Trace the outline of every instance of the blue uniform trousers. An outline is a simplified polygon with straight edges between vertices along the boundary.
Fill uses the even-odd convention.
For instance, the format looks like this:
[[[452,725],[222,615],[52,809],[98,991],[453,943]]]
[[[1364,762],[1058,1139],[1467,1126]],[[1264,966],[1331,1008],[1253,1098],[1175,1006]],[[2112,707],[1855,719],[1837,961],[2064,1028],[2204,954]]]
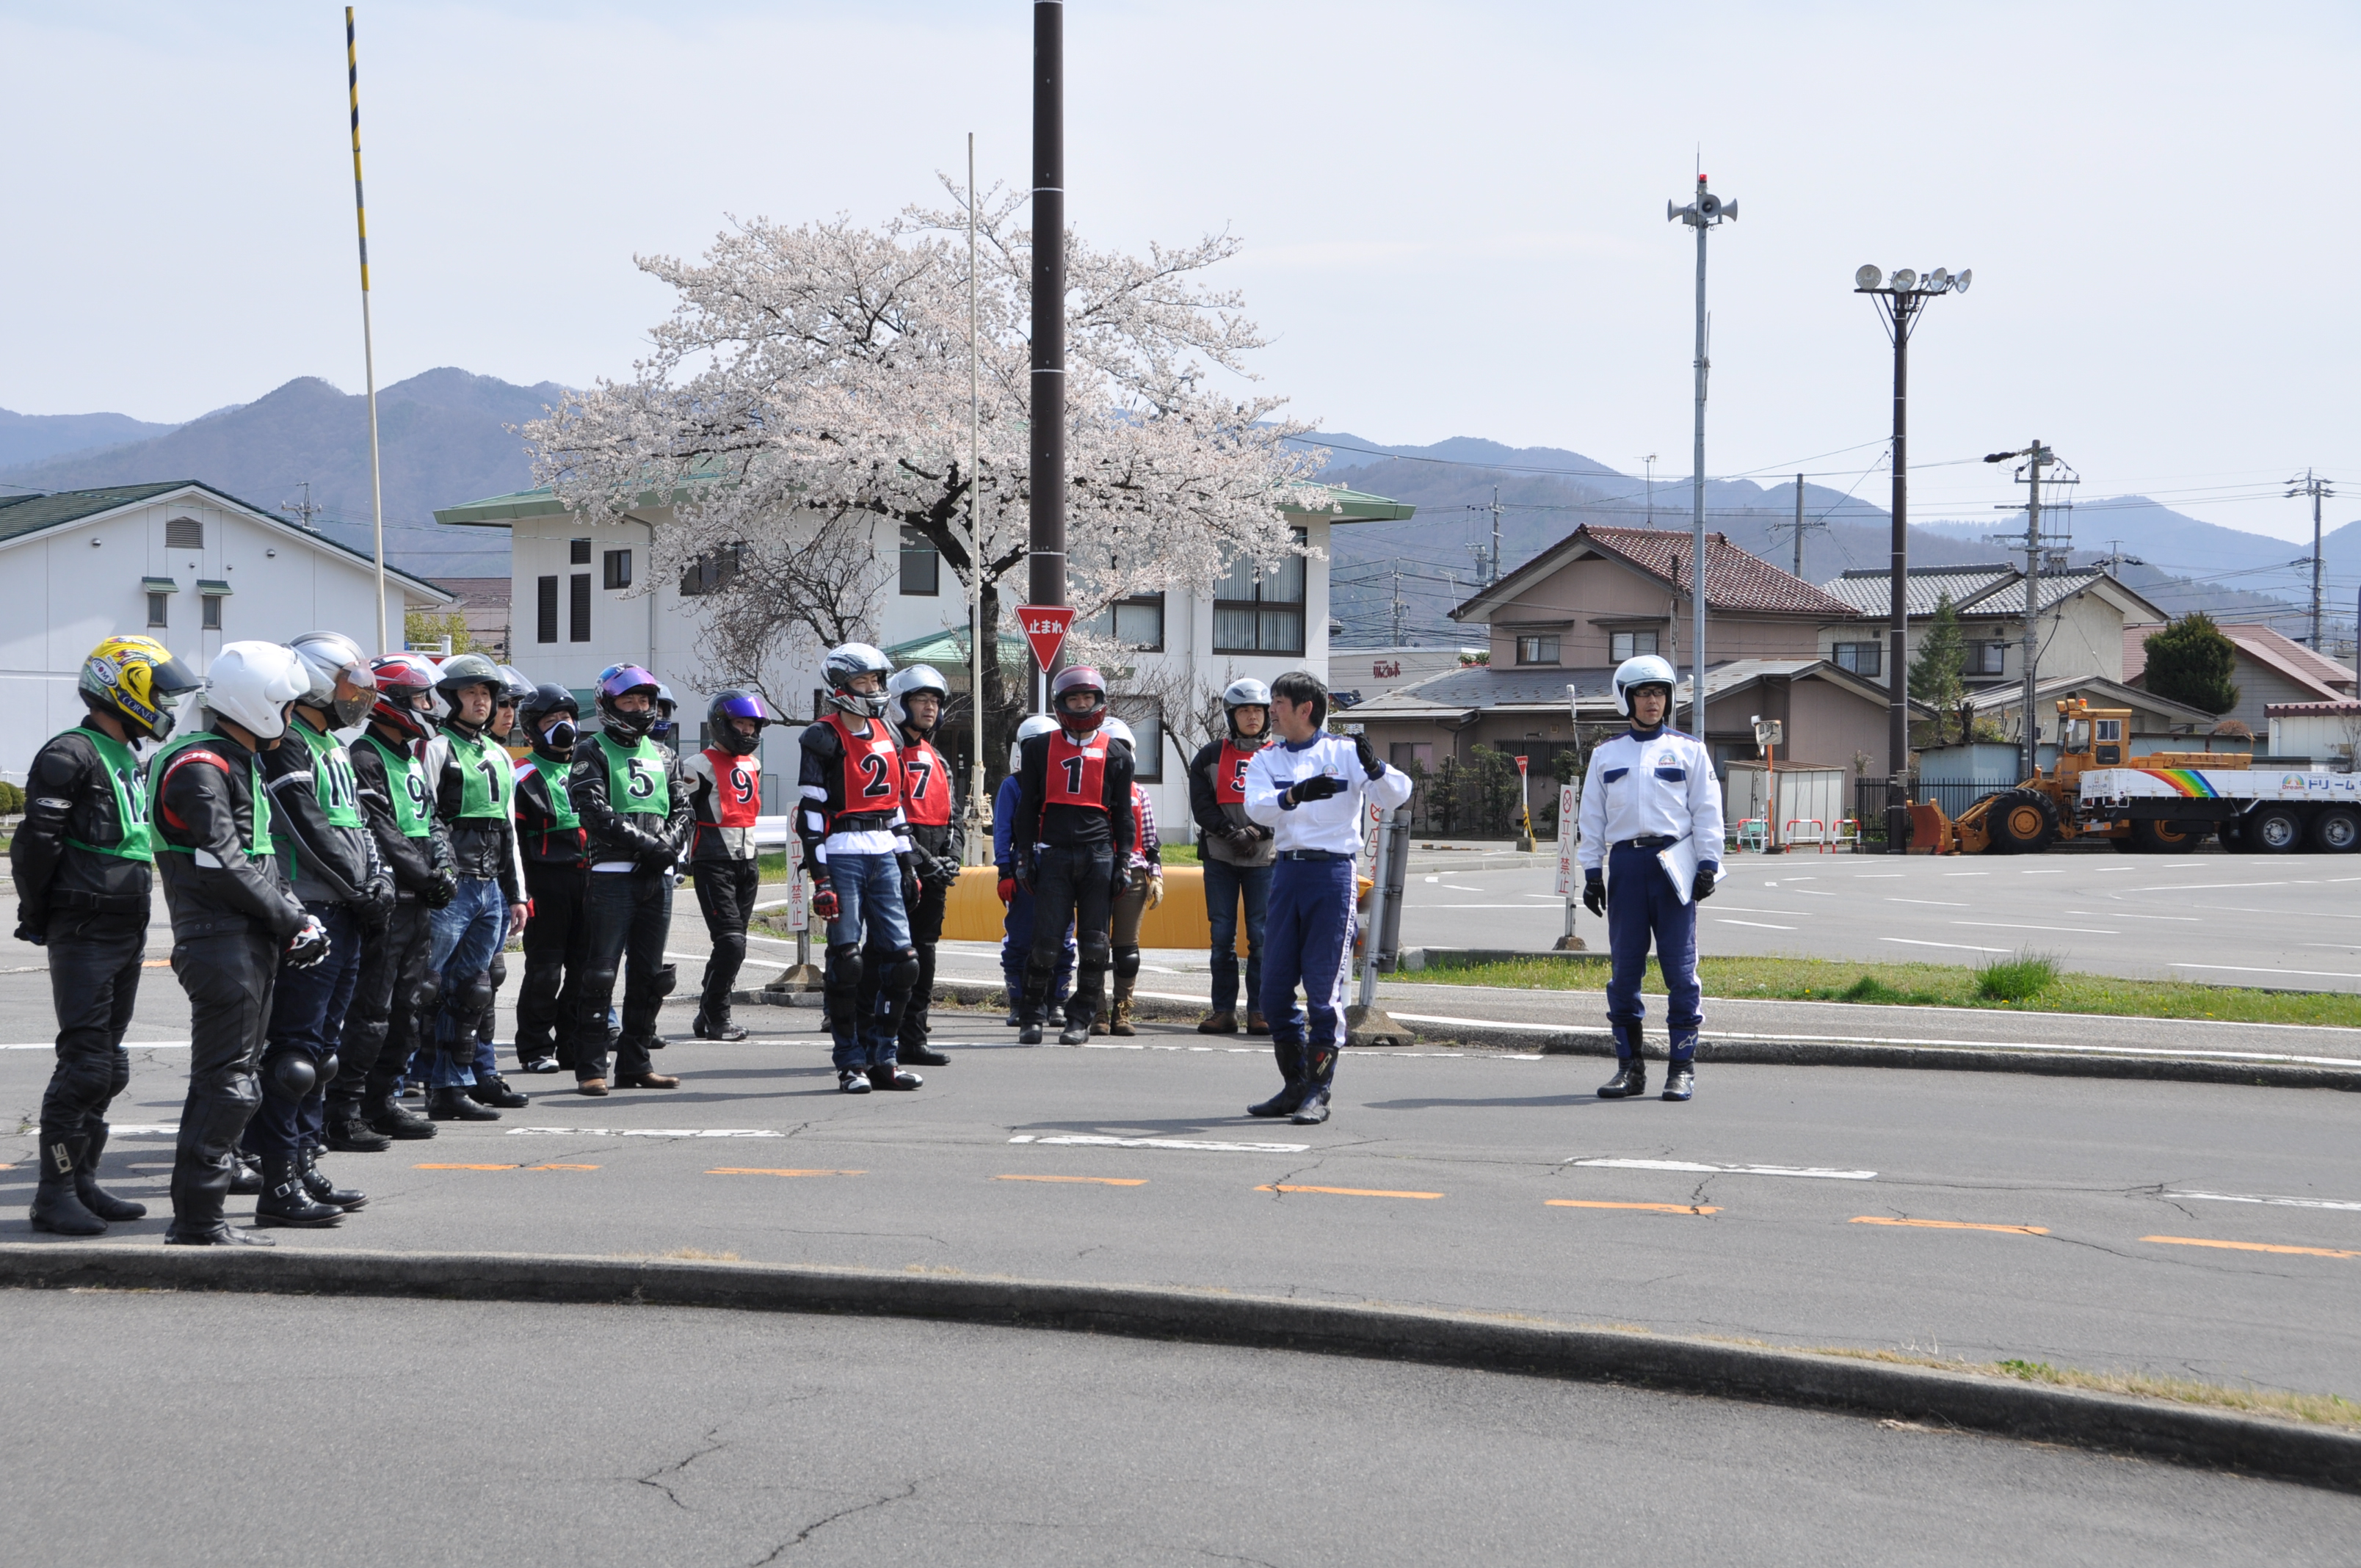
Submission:
[[[1354,860],[1341,858],[1331,861],[1279,861],[1273,871],[1265,923],[1260,1009],[1272,1027],[1273,1045],[1306,1047],[1311,1057],[1336,1051],[1344,1042],[1343,1009],[1356,927]],[[1309,1003],[1308,1013],[1294,998],[1300,981]]]
[[[1696,970],[1696,906],[1682,903],[1653,849],[1619,845],[1609,851],[1608,916],[1612,974],[1607,988],[1608,1010],[1619,1058],[1637,1054],[1644,1012],[1641,986],[1653,938],[1668,993],[1667,1023],[1671,1037],[1671,1059],[1678,1063],[1693,1058],[1701,1021],[1701,995]]]

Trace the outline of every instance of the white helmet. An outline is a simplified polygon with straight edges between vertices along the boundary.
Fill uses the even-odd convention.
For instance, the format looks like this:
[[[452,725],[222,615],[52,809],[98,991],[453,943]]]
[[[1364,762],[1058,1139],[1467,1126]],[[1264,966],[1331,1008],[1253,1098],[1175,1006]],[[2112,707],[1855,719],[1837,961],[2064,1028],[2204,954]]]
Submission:
[[[312,673],[293,650],[276,643],[243,640],[225,645],[210,667],[203,700],[208,708],[238,723],[259,740],[276,739],[285,731],[285,704],[306,695],[313,687]]]
[[[946,708],[950,700],[950,687],[944,677],[931,665],[917,664],[895,674],[887,684],[886,717],[899,728],[911,728],[911,721],[904,700],[907,696],[919,692],[932,692]]]
[[[1659,655],[1648,654],[1630,658],[1618,667],[1613,677],[1613,697],[1619,712],[1629,718],[1631,713],[1630,694],[1634,687],[1649,685],[1661,685],[1666,688],[1668,707],[1677,686],[1677,675],[1672,664]]]
[[[298,699],[308,707],[334,716],[335,729],[346,729],[362,722],[375,702],[377,678],[366,656],[354,639],[336,631],[318,630],[302,633],[286,644],[298,659],[310,682],[307,691]],[[336,700],[335,691],[340,680],[360,689],[361,696],[346,701]]]
[[[1036,736],[1048,734],[1060,728],[1057,719],[1046,714],[1036,714],[1028,717],[1022,721],[1012,742],[1010,756],[1010,772],[1016,772],[1021,766],[1021,748],[1024,741]]]
[[[1110,714],[1102,721],[1101,729],[1113,739],[1120,740],[1137,752],[1137,743],[1135,734],[1125,721]]]

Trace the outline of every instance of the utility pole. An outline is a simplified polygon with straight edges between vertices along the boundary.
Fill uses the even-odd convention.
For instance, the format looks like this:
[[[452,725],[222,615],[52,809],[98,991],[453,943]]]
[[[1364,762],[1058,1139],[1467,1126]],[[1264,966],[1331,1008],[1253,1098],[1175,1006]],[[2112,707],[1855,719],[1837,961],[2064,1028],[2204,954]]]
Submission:
[[[1033,82],[1033,157],[1031,292],[1032,337],[1029,409],[1029,602],[1038,606],[1061,606],[1067,603],[1067,542],[1065,481],[1065,192],[1063,184],[1062,57],[1062,0],[1036,0]],[[1048,669],[1038,677],[1039,711],[1048,711]]]
[[[282,503],[280,510],[295,517],[301,525],[308,531],[313,529],[312,519],[325,509],[313,503],[311,498],[312,483],[307,480],[299,483],[303,495],[301,502]]]
[[[1653,530],[1653,466],[1658,455],[1651,453],[1643,457],[1646,474],[1645,528]]]
[[[1888,796],[1885,817],[1888,853],[1906,853],[1909,826],[1908,803],[1907,582],[1906,393],[1908,338],[1927,301],[1943,291],[1966,291],[1972,275],[1967,269],[1955,275],[1939,267],[1923,280],[1911,269],[1897,269],[1889,280],[1874,265],[1865,265],[1855,271],[1856,292],[1876,296],[1894,350],[1892,455],[1893,463],[1890,572]]]
[[[1829,524],[1824,519],[1806,521],[1804,514],[1804,501],[1805,476],[1800,474],[1796,477],[1795,518],[1792,523],[1770,525],[1772,532],[1782,527],[1793,528],[1794,532],[1794,576],[1802,579],[1805,572],[1805,538],[1807,531],[1828,528]]]
[[[1392,630],[1391,646],[1402,647],[1406,605],[1400,590],[1401,572],[1398,565],[1391,572],[1392,585],[1391,610]]]
[[[2314,532],[2313,548],[2310,561],[2312,576],[2309,623],[2309,643],[2316,653],[2323,649],[2323,499],[2335,493],[2330,487],[2330,481],[2308,468],[2301,478],[2290,481],[2290,497],[2310,496],[2312,502]]]
[[[1487,587],[1498,582],[1500,574],[1501,559],[1501,534],[1500,521],[1501,508],[1498,499],[1498,485],[1492,487],[1492,501],[1489,509],[1491,515],[1491,543]],[[2315,618],[2314,639],[2317,643],[2317,589],[2315,587]]]
[[[354,7],[346,6],[350,119],[356,195],[357,232],[359,254],[359,274],[363,319],[372,504],[379,654],[390,653],[386,603],[387,593],[378,405],[374,377],[373,341],[357,95],[357,60]]]
[[[1705,420],[1709,369],[1707,301],[1707,237],[1709,228],[1738,215],[1737,204],[1711,194],[1705,173],[1698,172],[1695,197],[1687,207],[1676,207],[1667,201],[1667,219],[1692,225],[1697,236],[1694,446],[1692,467],[1693,513],[1692,543],[1693,637],[1691,732],[1701,738],[1705,733],[1705,685],[1707,598],[1707,543],[1705,521]]]
[[[2042,529],[2042,468],[2058,464],[2055,453],[2037,439],[2026,449],[1986,455],[1987,464],[2021,457],[2026,460],[2015,477],[2027,485],[2024,622],[2022,637],[2020,704],[2023,715],[2024,769],[2019,777],[2029,779],[2037,776],[2038,718],[2035,708],[2038,651],[2037,619],[2041,609],[2040,585],[2046,548]],[[2061,552],[2057,564],[2062,568],[2066,561]]]

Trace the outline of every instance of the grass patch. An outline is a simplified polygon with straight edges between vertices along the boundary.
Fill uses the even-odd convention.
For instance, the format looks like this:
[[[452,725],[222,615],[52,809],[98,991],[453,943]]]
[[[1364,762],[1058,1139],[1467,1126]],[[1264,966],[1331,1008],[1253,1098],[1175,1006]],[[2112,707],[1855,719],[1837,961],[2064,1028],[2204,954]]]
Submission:
[[[2059,977],[2057,964],[2048,957],[2024,952],[2012,959],[1994,960],[1975,970],[1978,996],[1986,1001],[2014,1003],[2026,1003],[2052,986]]]
[[[1160,845],[1159,863],[1166,865],[1195,865],[1201,862],[1193,841],[1175,843],[1167,841]]]
[[[1921,1366],[1979,1376],[2004,1377],[2070,1388],[2218,1409],[2361,1431],[2361,1403],[2341,1396],[2291,1393],[2135,1372],[2092,1372],[2020,1358],[1978,1364],[1898,1352],[1844,1347],[1809,1347],[1808,1354]]]
[[[2026,1002],[1985,995],[1982,970],[1966,966],[1762,957],[1708,958],[1698,963],[1708,998],[1806,1000],[1877,1004],[1971,1007],[2003,1011],[2024,1005],[2048,1012],[2361,1027],[2361,993],[2277,991],[2059,971]],[[1459,967],[1433,967],[1400,979],[1421,982],[1492,986],[1514,989],[1598,991],[1606,983],[1606,964],[1537,958]],[[1652,959],[1642,989],[1663,995],[1662,973]]]

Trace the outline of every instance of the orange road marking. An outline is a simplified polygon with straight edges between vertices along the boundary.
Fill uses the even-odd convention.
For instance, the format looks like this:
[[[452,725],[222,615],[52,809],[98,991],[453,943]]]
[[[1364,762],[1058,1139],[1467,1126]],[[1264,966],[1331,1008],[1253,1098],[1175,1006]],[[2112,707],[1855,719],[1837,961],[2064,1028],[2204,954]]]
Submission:
[[[719,1168],[707,1170],[706,1174],[727,1175],[763,1175],[788,1178],[809,1177],[849,1176],[866,1173],[859,1170],[806,1169],[782,1169],[750,1168]]]
[[[170,963],[169,959],[157,959],[142,960],[141,968],[169,968]]]
[[[2046,1228],[2034,1226],[1941,1221],[1938,1220],[1869,1216],[1856,1216],[1848,1223],[1888,1226],[1965,1230],[2045,1236],[2050,1233]]]
[[[1315,1193],[1337,1195],[1424,1200],[1439,1200],[1444,1195],[1438,1192],[1354,1189],[1290,1184],[1267,1184],[1256,1187],[1256,1191],[1285,1193]]]
[[[1710,1215],[1720,1212],[1719,1206],[1566,1200],[1546,1200],[1545,1205],[1592,1209],[1631,1210],[1672,1213]]]
[[[2343,1258],[2361,1257],[2361,1251],[2330,1249],[2302,1246],[2158,1235],[2140,1237],[2143,1242],[2279,1254]]]
[[[518,1166],[503,1164],[427,1163],[416,1165],[412,1168],[434,1170],[456,1170],[497,1171],[522,1168]]]
[[[1126,1187],[1135,1187],[1148,1184],[1146,1179],[1121,1179],[1067,1175],[1004,1174],[994,1177],[994,1180],[1094,1184]]]

